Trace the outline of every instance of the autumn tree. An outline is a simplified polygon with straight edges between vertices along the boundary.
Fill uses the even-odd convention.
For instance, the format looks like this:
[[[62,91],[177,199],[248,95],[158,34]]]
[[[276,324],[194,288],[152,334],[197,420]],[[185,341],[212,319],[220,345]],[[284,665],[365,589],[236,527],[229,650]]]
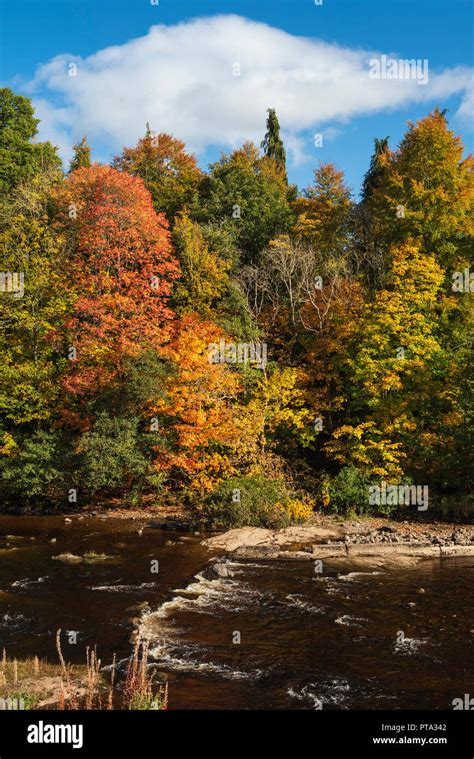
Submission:
[[[63,276],[65,251],[62,238],[52,230],[49,217],[50,195],[63,176],[57,169],[35,175],[19,186],[0,206],[0,270],[3,276],[14,278],[0,294],[0,349],[2,357],[0,364],[0,473],[2,502],[43,503],[64,494],[68,455],[60,434],[55,428],[57,409],[61,399],[61,378],[67,361],[55,348],[53,337],[62,322],[71,302],[67,279]]]
[[[468,269],[472,253],[474,188],[471,156],[465,157],[462,142],[448,126],[445,112],[437,108],[431,114],[410,126],[397,151],[390,157],[382,179],[370,198],[368,205],[386,242],[408,240],[410,235],[417,239],[427,263],[434,257],[444,276],[437,298],[437,307],[430,313],[430,320],[440,348],[435,369],[426,385],[430,390],[419,407],[427,429],[423,437],[424,447],[413,446],[407,455],[411,465],[443,489],[447,485],[446,469],[458,473],[458,493],[461,483],[468,481],[469,420],[472,414],[470,382],[466,374],[467,355],[472,347],[472,306],[468,303],[472,298],[469,285],[456,292],[452,279]],[[386,271],[390,271],[391,248],[388,244]]]
[[[171,251],[170,238],[165,217],[154,212],[149,193],[141,180],[106,166],[94,165],[90,168],[79,169],[70,175],[56,196],[56,227],[66,239],[68,262],[66,268],[75,302],[73,311],[64,322],[64,333],[58,334],[70,367],[65,383],[70,394],[86,397],[100,393],[112,382],[124,377],[126,358],[137,357],[151,347],[156,349],[167,341],[173,316],[169,301],[173,283],[179,275],[179,267]]]
[[[65,259],[63,240],[51,230],[49,215],[50,194],[60,180],[60,173],[53,171],[46,174],[40,174],[18,187],[8,204],[2,204],[0,211],[0,270],[16,277],[16,287],[0,294],[0,348],[2,356],[0,367],[0,404],[3,419],[9,430],[25,425],[30,431],[51,418],[58,400],[59,389],[58,380],[61,362],[52,342],[52,335],[66,313],[70,297],[63,274]]]
[[[343,172],[338,171],[333,164],[322,164],[314,173],[314,184],[306,188],[303,193],[303,197],[296,200],[294,204],[297,216],[294,228],[294,235],[300,240],[310,244],[319,250],[323,258],[330,259],[339,259],[345,255],[349,241],[350,229],[350,216],[352,207],[351,192],[345,183]]]
[[[433,112],[415,124],[411,122],[398,150],[391,156],[382,180],[373,191],[369,203],[373,213],[384,224],[386,240],[390,243],[405,240],[410,237],[419,237],[425,251],[435,253],[441,266],[452,266],[456,261],[460,242],[468,236],[472,239],[473,228],[472,223],[473,185],[472,158],[464,158],[462,141],[448,127],[445,114],[436,108]]]
[[[228,271],[231,263],[221,258],[209,249],[202,231],[199,225],[191,220],[188,213],[182,211],[176,219],[173,236],[181,267],[181,279],[176,289],[175,298],[178,305],[185,310],[196,312],[204,316],[208,316],[222,297],[228,286]]]
[[[299,447],[311,444],[315,439],[313,423],[314,416],[308,403],[307,384],[308,379],[304,368],[284,366],[273,362],[270,367],[264,371],[255,368],[250,381],[252,389],[246,403],[242,403],[236,422],[241,432],[237,449],[241,460],[245,463],[247,470],[254,474],[270,474],[272,469],[282,467],[283,455],[287,461],[298,452]]]
[[[412,472],[417,448],[426,446],[431,437],[429,420],[424,416],[420,421],[420,411],[439,384],[436,367],[443,353],[437,337],[436,324],[433,315],[444,274],[434,258],[421,252],[419,244],[410,241],[393,249],[391,269],[385,288],[379,290],[374,299],[366,302],[353,337],[338,365],[342,375],[347,416],[338,414],[341,422],[333,431],[332,438],[326,445],[326,451],[344,466],[351,465],[374,476],[391,478],[397,481],[406,473]]]
[[[165,133],[153,134],[148,125],[146,133],[133,148],[124,148],[121,155],[114,158],[112,167],[141,178],[151,194],[155,210],[159,213],[164,213],[171,224],[176,214],[192,204],[196,196],[202,176],[194,156],[186,152],[184,142]]]
[[[212,361],[212,345],[227,336],[216,325],[190,314],[185,316],[174,324],[170,341],[163,351],[174,367],[174,371],[167,380],[165,396],[158,402],[150,405],[150,416],[159,419],[159,423],[155,456],[157,470],[166,472],[168,478],[188,487],[196,494],[203,494],[211,490],[215,483],[237,472],[231,455],[239,440],[239,429],[237,425],[237,411],[234,406],[242,387],[241,379],[229,364]]]
[[[315,181],[293,205],[297,215],[290,234],[281,235],[270,242],[256,262],[243,268],[240,274],[242,286],[247,295],[249,306],[258,323],[271,337],[275,357],[284,365],[296,366],[305,378],[303,384],[306,409],[313,417],[324,421],[325,435],[315,435],[315,429],[309,422],[299,436],[301,444],[321,447],[331,426],[328,419],[340,404],[341,390],[337,361],[352,332],[350,325],[354,325],[362,297],[360,286],[353,278],[350,251],[350,227],[352,207],[351,194],[342,174],[332,164],[324,164],[315,171]]]

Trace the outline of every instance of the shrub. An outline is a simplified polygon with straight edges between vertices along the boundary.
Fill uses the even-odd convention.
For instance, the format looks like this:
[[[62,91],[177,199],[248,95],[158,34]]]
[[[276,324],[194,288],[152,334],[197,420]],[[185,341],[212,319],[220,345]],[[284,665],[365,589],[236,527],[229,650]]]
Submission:
[[[291,498],[285,503],[277,503],[276,508],[282,515],[285,521],[287,520],[291,523],[299,523],[307,520],[313,515],[313,502],[309,500],[303,500],[296,498]]]
[[[274,528],[283,527],[295,522],[300,522],[310,517],[312,513],[312,506],[310,502],[305,502],[292,496],[283,480],[269,479],[261,475],[247,475],[230,478],[220,485],[207,499],[205,505],[205,511],[212,520],[215,526],[225,528],[247,526]]]
[[[65,469],[65,458],[58,434],[39,430],[17,443],[12,449],[12,455],[0,457],[0,469],[6,498],[13,497],[19,497],[29,500],[33,500],[50,496],[64,485]]]
[[[434,513],[445,519],[455,522],[459,522],[474,523],[474,498],[472,494],[459,494],[457,495],[444,496],[440,498],[438,503],[434,506]]]
[[[361,472],[352,466],[348,466],[341,469],[339,473],[329,481],[329,510],[339,513],[356,513],[361,514],[369,512],[374,508],[369,505],[369,488],[371,484],[371,478],[366,474]]]
[[[341,468],[339,473],[333,478],[328,480],[328,494],[329,510],[339,514],[401,514],[408,508],[414,508],[403,503],[397,504],[370,504],[370,487],[376,485],[380,486],[383,479],[376,480],[371,476],[351,466]],[[405,477],[396,483],[388,482],[386,486],[393,485],[410,487],[412,483]]]
[[[130,488],[135,480],[145,475],[148,466],[147,461],[141,450],[138,429],[138,422],[137,418],[111,417],[102,412],[98,415],[93,428],[82,436],[79,446],[83,479],[88,485],[89,492],[94,493],[102,489],[115,489]]]

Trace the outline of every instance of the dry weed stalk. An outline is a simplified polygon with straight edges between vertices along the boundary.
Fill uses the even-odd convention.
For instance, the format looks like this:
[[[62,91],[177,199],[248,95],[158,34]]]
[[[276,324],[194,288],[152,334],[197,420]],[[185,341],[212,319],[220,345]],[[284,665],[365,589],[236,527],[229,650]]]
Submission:
[[[65,709],[67,703],[67,708],[71,709],[75,709],[79,708],[76,696],[70,680],[70,674],[62,653],[60,635],[61,637],[61,628],[58,628],[56,635],[56,647],[61,666],[63,685],[61,689],[61,694],[58,709]],[[66,685],[66,689],[64,688],[64,684]],[[68,699],[66,699],[66,695],[68,695]]]

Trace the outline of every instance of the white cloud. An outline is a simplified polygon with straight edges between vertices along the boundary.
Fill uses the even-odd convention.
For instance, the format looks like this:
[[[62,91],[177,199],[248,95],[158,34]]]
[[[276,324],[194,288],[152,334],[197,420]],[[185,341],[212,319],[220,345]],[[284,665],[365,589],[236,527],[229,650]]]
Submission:
[[[41,119],[40,137],[53,139],[67,156],[72,142],[84,133],[107,144],[111,153],[134,143],[143,134],[145,122],[149,121],[153,130],[169,132],[184,140],[191,151],[201,151],[210,146],[234,147],[247,139],[261,141],[267,107],[276,108],[294,163],[304,159],[304,149],[299,134],[308,129],[321,130],[330,123],[347,121],[354,117],[402,107],[410,103],[440,99],[455,94],[464,95],[459,114],[466,116],[472,100],[472,77],[469,69],[460,67],[430,74],[428,85],[420,87],[415,80],[379,80],[370,78],[368,61],[380,53],[347,48],[317,40],[295,36],[278,29],[234,15],[197,19],[172,26],[153,26],[146,36],[129,41],[123,45],[106,48],[84,59],[70,54],[60,55],[38,68],[30,88]],[[77,77],[68,76],[69,62],[77,63]],[[240,64],[240,76],[234,76],[234,64]]]

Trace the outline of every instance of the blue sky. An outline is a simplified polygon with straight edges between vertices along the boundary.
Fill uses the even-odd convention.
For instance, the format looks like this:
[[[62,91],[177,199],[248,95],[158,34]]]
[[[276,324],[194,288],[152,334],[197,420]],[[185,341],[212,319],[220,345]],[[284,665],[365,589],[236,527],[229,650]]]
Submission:
[[[197,153],[201,167],[246,139],[262,140],[267,107],[276,107],[287,146],[290,179],[302,187],[310,182],[313,169],[322,161],[332,161],[345,171],[348,183],[357,191],[369,161],[374,137],[390,136],[392,146],[400,142],[407,120],[418,120],[437,104],[449,108],[450,124],[463,138],[468,150],[472,150],[473,140],[469,70],[472,66],[472,3],[464,0],[398,0],[388,3],[377,0],[323,0],[322,7],[309,0],[214,1],[162,0],[155,6],[148,0],[1,0],[1,83],[32,97],[42,121],[40,136],[56,142],[66,158],[72,142],[85,131],[99,160],[107,160],[125,144],[133,144],[148,119],[155,131],[172,131]],[[367,74],[367,62],[373,54],[405,59],[428,59],[430,79],[426,87],[412,81],[372,81]],[[77,78],[66,76],[71,61],[77,64]],[[323,147],[314,147],[314,134],[323,134]],[[240,76],[235,76],[235,63],[241,66]],[[164,24],[150,36],[149,28]]]

